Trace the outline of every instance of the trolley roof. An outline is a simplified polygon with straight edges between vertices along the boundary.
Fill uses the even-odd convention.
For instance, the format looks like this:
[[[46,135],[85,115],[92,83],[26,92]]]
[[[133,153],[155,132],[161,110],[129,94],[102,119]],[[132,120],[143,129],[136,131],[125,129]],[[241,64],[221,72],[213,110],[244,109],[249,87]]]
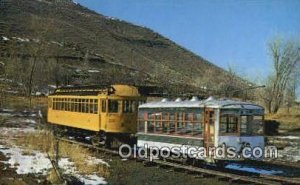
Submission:
[[[182,100],[178,98],[178,99],[174,101],[170,101],[166,99],[161,100],[163,101],[155,102],[151,102],[140,105],[139,108],[181,108],[179,107],[188,108],[200,108],[207,107],[212,108],[233,109],[264,109],[263,107],[258,105],[246,102],[239,101],[227,99],[215,99],[212,97],[207,98],[209,99],[202,100],[198,100],[198,99],[193,97],[191,100],[186,100],[182,101]]]
[[[108,95],[127,96],[140,96],[140,95],[137,88],[133,86],[127,85],[120,85],[116,84],[114,85],[106,85],[100,86],[102,85],[86,86],[79,86],[67,87],[63,87],[56,89],[54,93],[50,95],[65,95],[84,96],[96,96],[101,94]]]

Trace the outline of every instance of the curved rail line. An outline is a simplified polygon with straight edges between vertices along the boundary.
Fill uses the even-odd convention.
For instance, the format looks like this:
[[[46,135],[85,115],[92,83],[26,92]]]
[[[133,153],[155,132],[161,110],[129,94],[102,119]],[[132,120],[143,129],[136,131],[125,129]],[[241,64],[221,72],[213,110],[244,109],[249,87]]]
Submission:
[[[257,174],[256,176],[249,176],[237,174],[210,169],[185,165],[161,160],[154,160],[150,161],[146,159],[140,159],[143,161],[154,164],[171,167],[171,168],[182,169],[191,172],[195,172],[200,174],[204,174],[218,177],[223,179],[227,179],[232,182],[235,181],[240,181],[258,184],[269,185],[294,184],[298,184],[300,185],[300,179],[298,179],[287,177],[278,176],[270,175]],[[97,147],[93,145],[77,141],[64,138],[55,138],[61,141],[79,145],[85,147],[108,153],[115,155],[119,155],[118,151],[100,147]]]

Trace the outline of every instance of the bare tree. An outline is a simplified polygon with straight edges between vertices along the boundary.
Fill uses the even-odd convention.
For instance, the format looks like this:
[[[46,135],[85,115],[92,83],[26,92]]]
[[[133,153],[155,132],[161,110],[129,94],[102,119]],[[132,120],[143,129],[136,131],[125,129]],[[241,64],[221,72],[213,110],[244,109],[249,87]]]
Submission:
[[[289,41],[285,41],[277,39],[269,43],[268,48],[271,56],[273,67],[273,74],[269,75],[266,83],[266,87],[264,97],[264,101],[269,112],[270,113],[277,113],[282,104],[284,97],[284,95],[287,89],[287,84],[288,84],[292,74],[295,72],[298,67],[299,62],[300,58],[300,51],[298,46],[295,42]]]
[[[294,104],[296,100],[296,93],[297,83],[296,79],[291,79],[287,85],[286,91],[285,94],[285,101],[287,108],[287,113],[290,113],[290,109]]]

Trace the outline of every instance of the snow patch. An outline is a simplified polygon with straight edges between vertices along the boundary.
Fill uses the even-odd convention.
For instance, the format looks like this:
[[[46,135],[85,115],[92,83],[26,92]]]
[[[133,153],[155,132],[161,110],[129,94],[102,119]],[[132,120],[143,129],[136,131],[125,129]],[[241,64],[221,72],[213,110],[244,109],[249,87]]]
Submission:
[[[47,158],[46,154],[33,150],[30,152],[28,152],[28,155],[24,154],[24,150],[18,147],[14,146],[10,148],[0,144],[0,151],[10,160],[6,161],[0,161],[2,163],[10,165],[10,168],[16,168],[17,174],[36,174],[47,175],[48,171],[52,168],[52,165],[49,158]],[[74,165],[74,162],[72,162],[67,158],[61,158],[58,163],[59,167],[65,172],[63,173],[74,176],[84,183],[84,184],[89,185],[108,184],[103,177],[100,177],[94,173],[95,174],[83,175],[79,174],[79,173]],[[104,160],[93,158],[91,156],[90,160],[96,162],[100,163],[105,164]]]
[[[91,69],[93,70],[88,70],[89,73],[99,73],[101,71],[97,70]]]
[[[38,39],[32,39],[34,42],[39,43],[41,41]]]
[[[79,173],[76,169],[73,162],[72,162],[67,158],[61,158],[58,164],[60,168],[62,168],[63,169],[65,174],[73,175],[74,176],[80,180],[82,182],[87,185],[94,185],[103,184],[107,184],[103,177],[99,177],[99,176],[95,174],[87,175],[83,175],[79,174]]]
[[[98,176],[94,174],[92,175],[87,175],[84,177],[79,177],[79,178],[84,184],[89,185],[94,185],[103,184],[107,184],[106,180],[105,182],[104,179],[105,178],[101,177]]]
[[[87,164],[90,165],[101,164],[105,165],[109,167],[110,165],[108,163],[101,159],[89,156],[88,156],[86,160]]]
[[[13,80],[5,78],[0,78],[0,81],[9,82],[13,82]]]
[[[21,42],[28,42],[31,41],[27,38],[13,37],[16,39]]]
[[[48,159],[46,155],[38,151],[32,150],[31,155],[27,155],[23,154],[23,150],[17,147],[8,148],[4,147],[6,146],[0,145],[0,152],[1,152],[7,157],[10,159],[6,162],[5,160],[4,163],[10,164],[10,168],[16,168],[17,175],[18,174],[30,174],[30,173],[46,175],[48,171],[51,167],[51,163],[49,159]]]
[[[13,109],[9,109],[3,108],[4,109],[0,109],[0,111],[7,112],[14,112],[14,110]]]
[[[279,136],[275,138],[284,139],[296,140],[300,139],[300,137],[298,136]]]
[[[55,89],[58,87],[55,85],[48,85],[48,87]]]
[[[51,41],[52,44],[54,44],[58,45],[62,47],[64,45],[60,43],[55,41]]]
[[[22,122],[26,123],[30,123],[35,124],[37,122],[35,120],[29,119],[24,119],[24,121]]]
[[[10,39],[4,36],[2,36],[2,40],[6,41],[10,40]]]
[[[1,135],[14,135],[20,133],[31,133],[36,131],[35,129],[30,127],[28,128],[11,128],[3,127],[1,128],[0,129]]]

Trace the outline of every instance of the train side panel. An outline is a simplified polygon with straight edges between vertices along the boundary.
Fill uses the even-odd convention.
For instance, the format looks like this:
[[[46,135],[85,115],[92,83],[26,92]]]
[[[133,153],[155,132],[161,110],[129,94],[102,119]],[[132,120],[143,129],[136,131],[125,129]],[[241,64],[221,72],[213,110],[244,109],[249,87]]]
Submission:
[[[54,124],[66,126],[83,129],[94,131],[99,131],[100,129],[100,118],[99,114],[90,114],[74,112],[61,111],[55,110],[49,110],[48,113],[48,122]]]

